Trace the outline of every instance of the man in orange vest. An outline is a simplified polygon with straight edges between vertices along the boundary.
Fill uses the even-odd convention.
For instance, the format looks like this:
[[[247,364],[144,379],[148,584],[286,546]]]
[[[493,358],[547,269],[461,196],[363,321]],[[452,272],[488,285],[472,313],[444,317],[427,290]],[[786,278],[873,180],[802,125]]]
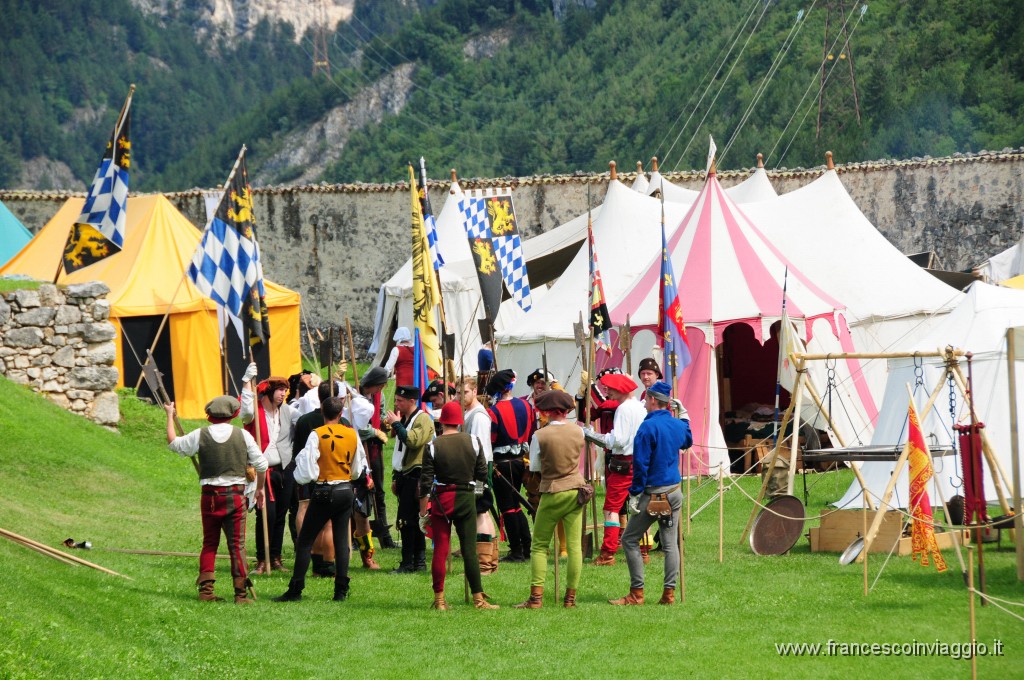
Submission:
[[[353,480],[358,479],[367,470],[365,456],[358,434],[353,428],[340,424],[344,403],[339,397],[330,397],[321,405],[325,425],[311,432],[305,446],[296,459],[295,480],[301,484],[315,482],[310,493],[310,501],[298,540],[295,568],[287,591],[274,601],[301,601],[313,543],[328,520],[332,521],[334,543],[337,554],[334,593],[334,601],[345,601],[349,592],[348,570],[351,546],[349,528],[354,500]],[[367,482],[372,489],[372,479]]]

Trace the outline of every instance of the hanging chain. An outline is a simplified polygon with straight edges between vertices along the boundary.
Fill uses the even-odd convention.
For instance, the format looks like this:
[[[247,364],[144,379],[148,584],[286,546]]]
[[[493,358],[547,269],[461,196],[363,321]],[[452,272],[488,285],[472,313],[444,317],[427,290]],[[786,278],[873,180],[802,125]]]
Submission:
[[[958,450],[958,439],[955,428],[957,420],[956,411],[957,413],[956,393],[955,384],[952,370],[947,370],[948,395],[951,429],[951,443],[954,456],[955,481],[951,480],[951,485],[958,491],[963,487],[962,466],[962,461],[959,460],[960,454]]]
[[[922,387],[924,383],[923,374],[923,358],[919,356],[915,355],[914,360],[915,388],[915,393],[918,388]]]

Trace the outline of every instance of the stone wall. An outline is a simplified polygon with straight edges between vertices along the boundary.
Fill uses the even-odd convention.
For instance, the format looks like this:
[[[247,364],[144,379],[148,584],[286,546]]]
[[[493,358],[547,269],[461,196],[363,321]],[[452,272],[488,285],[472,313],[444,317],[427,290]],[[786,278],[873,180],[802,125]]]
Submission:
[[[59,288],[51,284],[42,284],[38,290],[18,290],[6,293],[0,299],[0,374],[13,382],[29,386],[64,408],[105,426],[116,426],[120,420],[118,395],[113,391],[118,379],[118,371],[113,365],[115,358],[115,328],[108,320],[110,308],[106,296],[110,289],[103,283],[95,282]]]
[[[409,256],[409,198],[407,184],[355,184],[255,188],[255,210],[267,277],[302,293],[305,317],[313,326],[338,326],[350,316],[359,342],[369,340],[379,287]],[[836,165],[839,177],[867,218],[903,253],[935,250],[947,269],[960,270],[971,267],[1019,241],[1024,213],[1024,149],[929,158]],[[528,238],[554,227],[602,203],[609,173],[461,180],[463,189],[511,186],[521,231]],[[0,191],[0,199],[34,232],[54,214],[69,194]],[[780,194],[805,186],[821,175],[825,167],[770,170],[768,175]],[[167,195],[195,225],[205,224],[204,201],[199,190]],[[432,206],[439,213],[448,195],[449,179],[429,182]],[[669,182],[700,189],[703,172],[663,173]],[[730,186],[747,178],[753,169],[718,172],[722,185]],[[619,173],[619,179],[631,184],[636,173]]]

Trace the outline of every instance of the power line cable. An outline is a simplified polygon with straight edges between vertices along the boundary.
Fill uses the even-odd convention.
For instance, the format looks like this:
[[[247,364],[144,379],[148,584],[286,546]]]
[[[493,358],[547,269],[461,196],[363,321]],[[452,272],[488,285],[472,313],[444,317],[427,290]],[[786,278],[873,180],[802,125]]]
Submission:
[[[704,88],[701,98],[676,137],[675,141],[682,134],[700,103],[727,60],[738,39],[738,35],[749,21],[761,0],[754,0],[750,11],[742,23],[738,22],[731,35],[723,43],[718,55],[712,63],[712,67],[707,70],[696,88],[694,88],[688,100],[681,108],[676,118],[668,127],[662,139],[658,144],[655,150],[655,155],[660,157],[662,148],[683,115],[689,108],[690,104],[699,91]],[[713,69],[715,73],[705,88],[705,82]],[[717,70],[713,67],[717,63]],[[728,50],[725,45],[729,45]]]
[[[736,67],[739,63],[744,52],[771,4],[765,1],[764,7],[748,37],[729,70],[719,89],[700,122],[695,129],[689,141],[680,156],[672,170],[676,170],[685,157],[688,150],[699,133],[702,126],[713,109],[715,104],[722,93]]]
[[[776,170],[777,169],[798,135],[799,131],[810,112],[811,107],[808,107],[792,136],[789,143],[786,148],[780,156],[775,166]],[[864,17],[867,9],[867,5],[862,5],[860,15],[856,23],[847,35],[843,48],[845,50],[849,48],[849,43]],[[819,88],[819,94],[827,84],[833,71],[840,61],[835,60],[829,68]],[[844,33],[849,20],[856,8],[855,5],[851,10],[850,14],[845,18],[840,34]],[[838,35],[829,51],[831,52],[840,39]],[[804,100],[802,98],[798,108],[794,112],[794,117],[803,101]],[[785,128],[778,141],[780,142],[786,131]],[[772,151],[776,148],[779,142],[777,141],[775,146]],[[813,87],[813,78],[811,84]]]
[[[792,46],[801,29],[806,23],[806,18],[813,9],[817,1],[815,0],[807,11],[800,10],[795,23],[778,54],[760,84],[745,112],[725,147],[724,151],[717,157],[721,163],[724,159],[752,114],[756,106],[766,91],[768,86],[773,79]]]
[[[752,17],[758,5],[761,0],[756,0],[752,6],[751,10],[739,30],[735,33],[735,37],[730,45],[729,49],[714,75],[708,83],[700,98],[674,139],[672,144],[666,152],[663,161],[667,163],[667,158],[674,149],[680,138],[699,108],[705,97],[710,90],[718,76],[728,60],[740,36]],[[680,117],[685,109],[680,112]]]

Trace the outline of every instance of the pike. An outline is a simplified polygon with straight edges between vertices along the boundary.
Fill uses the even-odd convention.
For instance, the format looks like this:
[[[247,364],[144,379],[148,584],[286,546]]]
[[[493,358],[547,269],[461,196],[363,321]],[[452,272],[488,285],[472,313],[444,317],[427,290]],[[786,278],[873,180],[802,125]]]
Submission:
[[[496,466],[493,470],[495,476],[504,481],[516,498],[524,505],[531,516],[532,517],[536,518],[536,510],[525,496],[506,478],[501,473]]]
[[[156,401],[158,406],[162,407],[171,401],[162,380],[162,373],[157,369],[155,359],[151,350],[147,348],[147,358],[142,368],[142,375]],[[173,421],[177,436],[185,435],[183,427],[175,410]],[[200,474],[198,462],[195,456],[190,456],[189,458],[198,476]]]

